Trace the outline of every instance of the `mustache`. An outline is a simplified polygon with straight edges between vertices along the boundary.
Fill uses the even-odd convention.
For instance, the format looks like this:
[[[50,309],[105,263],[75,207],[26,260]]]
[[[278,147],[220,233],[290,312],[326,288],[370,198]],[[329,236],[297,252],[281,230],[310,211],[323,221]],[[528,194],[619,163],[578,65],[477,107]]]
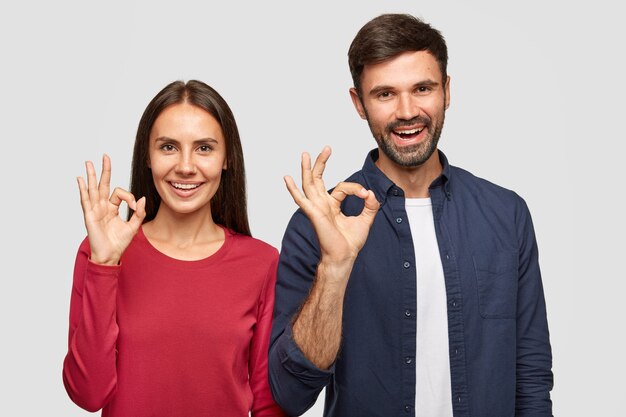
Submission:
[[[431,118],[419,115],[409,120],[397,120],[388,124],[386,127],[386,132],[389,133],[393,130],[402,127],[411,126],[415,124],[422,124],[428,129],[431,123]]]

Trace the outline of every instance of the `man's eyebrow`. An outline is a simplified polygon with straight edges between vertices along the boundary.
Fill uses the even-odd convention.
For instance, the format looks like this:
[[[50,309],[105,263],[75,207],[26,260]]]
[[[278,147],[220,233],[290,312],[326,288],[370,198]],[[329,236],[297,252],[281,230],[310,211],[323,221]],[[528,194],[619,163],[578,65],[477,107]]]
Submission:
[[[429,79],[418,82],[414,86],[414,88],[421,87],[434,87],[440,85],[440,83],[436,81]]]
[[[376,86],[369,91],[369,95],[375,96],[382,92],[387,91],[394,91],[395,87],[387,85],[380,85]],[[425,79],[427,80],[420,81],[414,84],[412,88],[427,87],[435,87],[440,85],[440,83],[431,79]]]
[[[380,86],[376,86],[369,91],[369,95],[371,96],[375,96],[382,92],[387,91],[393,91],[394,89],[393,87],[385,85],[378,85]]]

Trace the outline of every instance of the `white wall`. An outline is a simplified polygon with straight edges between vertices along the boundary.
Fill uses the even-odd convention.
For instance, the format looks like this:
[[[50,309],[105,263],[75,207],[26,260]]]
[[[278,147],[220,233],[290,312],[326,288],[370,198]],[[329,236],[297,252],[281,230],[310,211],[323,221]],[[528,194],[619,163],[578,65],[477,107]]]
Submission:
[[[0,416],[89,415],[72,404],[61,386],[61,367],[66,348],[68,310],[74,253],[85,234],[74,177],[83,174],[83,161],[109,153],[113,162],[113,184],[127,187],[135,128],[143,109],[156,92],[171,80],[198,78],[214,86],[229,102],[239,123],[247,162],[251,222],[254,235],[278,247],[285,226],[295,207],[281,181],[284,174],[298,175],[300,151],[318,152],[325,143],[335,149],[326,177],[329,186],[361,167],[365,154],[375,144],[365,123],[356,116],[348,96],[347,48],[360,26],[382,12],[408,12],[422,17],[442,31],[449,45],[452,102],[440,144],[452,163],[521,193],[531,208],[539,241],[554,355],[555,387],[553,393],[555,416],[617,416],[623,394],[622,376],[626,373],[623,351],[624,232],[623,167],[625,68],[623,43],[626,33],[617,8],[602,0],[577,6],[565,0],[512,2],[460,1],[313,2],[303,5],[296,2],[177,2],[165,7],[148,1],[102,2],[95,6],[82,1],[34,2],[0,6],[0,115],[2,196],[0,306],[2,352]],[[322,400],[306,415],[322,416]]]

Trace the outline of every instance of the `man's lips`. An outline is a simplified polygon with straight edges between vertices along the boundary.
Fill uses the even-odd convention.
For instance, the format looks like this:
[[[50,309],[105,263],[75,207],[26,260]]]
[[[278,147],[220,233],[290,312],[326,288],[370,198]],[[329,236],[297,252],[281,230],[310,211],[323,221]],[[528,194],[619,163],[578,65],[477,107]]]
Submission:
[[[399,146],[404,146],[419,143],[427,135],[431,120],[427,117],[423,116],[418,116],[408,120],[396,120],[388,125],[386,129],[388,136],[393,137],[395,143]]]
[[[426,125],[412,125],[414,126],[401,127],[397,127],[389,130],[389,136],[392,137],[397,146],[407,146],[416,144],[422,141],[426,137],[428,130]]]
[[[407,140],[411,139],[419,135],[425,128],[425,126],[419,126],[421,127],[405,128],[401,128],[393,129],[392,132],[393,133],[397,136],[402,139]]]

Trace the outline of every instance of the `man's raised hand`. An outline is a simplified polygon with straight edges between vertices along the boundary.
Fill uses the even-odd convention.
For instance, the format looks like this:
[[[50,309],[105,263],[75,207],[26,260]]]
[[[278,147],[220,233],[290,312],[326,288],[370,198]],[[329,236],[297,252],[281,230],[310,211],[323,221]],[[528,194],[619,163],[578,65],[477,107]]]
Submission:
[[[303,153],[301,162],[302,172],[302,192],[295,184],[294,180],[288,175],[284,179],[287,187],[293,199],[308,217],[314,228],[320,244],[322,259],[330,263],[336,263],[353,262],[366,241],[371,226],[379,208],[379,204],[371,190],[366,190],[361,184],[346,182],[339,183],[329,195],[327,191],[322,178],[326,164],[331,154],[331,150],[327,145],[318,156],[312,169],[309,153]],[[349,195],[353,195],[363,199],[365,204],[361,213],[357,216],[345,216],[340,209],[341,202]]]

